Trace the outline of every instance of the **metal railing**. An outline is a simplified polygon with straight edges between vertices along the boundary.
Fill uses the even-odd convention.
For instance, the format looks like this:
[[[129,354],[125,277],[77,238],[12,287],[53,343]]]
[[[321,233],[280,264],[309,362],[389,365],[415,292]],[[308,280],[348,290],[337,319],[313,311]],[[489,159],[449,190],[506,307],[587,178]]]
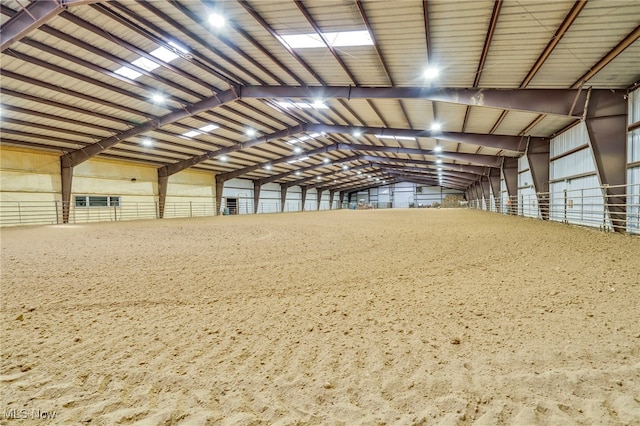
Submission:
[[[61,201],[0,201],[0,226],[43,225],[70,223],[74,224],[82,223],[151,219],[158,219],[160,215],[158,202],[128,202],[124,200],[117,206],[76,206],[72,204],[67,208],[66,204]],[[233,197],[235,204],[229,205],[224,197],[221,206],[217,206],[215,202],[179,202],[165,203],[163,218],[189,218],[222,215],[255,214],[253,198]],[[257,212],[259,214],[302,211],[302,203],[298,201],[286,201],[283,209],[280,201],[259,201]],[[330,206],[328,201],[322,201],[319,206],[315,200],[308,200],[305,205],[305,211],[330,210],[339,208],[339,203],[335,202]],[[65,216],[68,210],[68,220],[65,222]]]
[[[563,191],[539,193],[509,197],[504,194],[497,198],[469,200],[469,207],[493,212],[534,218],[596,228],[605,231],[619,230],[632,234],[640,235],[640,184],[618,186],[605,186]]]

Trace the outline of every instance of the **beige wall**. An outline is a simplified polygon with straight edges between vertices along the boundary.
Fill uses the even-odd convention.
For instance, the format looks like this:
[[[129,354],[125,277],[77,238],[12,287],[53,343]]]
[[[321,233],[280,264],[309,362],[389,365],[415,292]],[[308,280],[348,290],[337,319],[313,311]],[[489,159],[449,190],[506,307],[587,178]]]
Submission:
[[[73,172],[71,222],[78,222],[151,218],[155,218],[158,198],[157,168],[149,165],[106,159],[92,159],[75,167]],[[0,224],[56,223],[55,201],[61,201],[61,186],[59,154],[11,147],[1,147],[0,156]],[[213,173],[190,170],[186,170],[169,177],[165,217],[201,216],[214,214],[215,192],[215,177]],[[83,195],[119,196],[121,201],[120,208],[74,208],[75,197]]]

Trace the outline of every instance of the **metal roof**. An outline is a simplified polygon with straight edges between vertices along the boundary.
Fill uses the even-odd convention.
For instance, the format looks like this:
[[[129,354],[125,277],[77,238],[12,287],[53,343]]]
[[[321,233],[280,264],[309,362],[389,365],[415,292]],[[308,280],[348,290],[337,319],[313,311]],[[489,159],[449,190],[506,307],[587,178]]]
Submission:
[[[464,171],[483,174],[503,156],[520,156],[525,142],[503,148],[474,141],[473,135],[549,138],[581,118],[576,112],[558,114],[554,108],[546,112],[542,95],[531,94],[531,108],[525,103],[516,108],[506,103],[460,102],[451,94],[458,89],[492,90],[555,89],[573,99],[579,89],[626,89],[640,80],[640,3],[635,0],[532,0],[460,1],[443,0],[390,2],[349,0],[184,2],[127,0],[107,2],[80,0],[30,2],[9,0],[0,3],[2,116],[1,144],[53,150],[72,159],[71,166],[94,156],[144,162],[159,167],[172,165],[173,173],[188,167],[267,182],[292,183],[321,175],[323,188],[332,189],[351,181],[371,185],[361,174],[392,178],[392,172],[421,173],[435,182],[433,171],[441,166],[445,187],[465,188]],[[374,45],[292,48],[282,43],[280,36],[368,30]],[[392,136],[393,130],[425,131],[410,138],[379,138],[376,134]],[[214,11],[226,16],[226,25],[215,29],[206,17]],[[170,62],[153,57],[152,52],[161,47],[177,55]],[[440,72],[434,81],[423,77],[427,66],[437,66]],[[371,96],[351,96],[353,88],[375,88]],[[311,125],[344,126],[314,135]],[[135,79],[115,72],[124,66],[141,74]],[[315,89],[304,95],[292,88],[309,86]],[[441,133],[428,131],[434,122],[441,123]],[[452,131],[464,142],[441,136]],[[211,123],[219,127],[209,131],[198,130]],[[153,95],[164,95],[165,102],[153,102]],[[184,137],[188,131],[200,131],[196,136]],[[358,137],[354,132],[364,128],[370,129]]]

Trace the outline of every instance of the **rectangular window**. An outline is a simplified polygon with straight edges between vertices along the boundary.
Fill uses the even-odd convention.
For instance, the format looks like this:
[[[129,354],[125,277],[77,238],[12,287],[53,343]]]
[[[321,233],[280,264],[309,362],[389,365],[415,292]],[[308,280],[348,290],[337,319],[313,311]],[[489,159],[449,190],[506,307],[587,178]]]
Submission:
[[[120,207],[120,196],[75,196],[75,207]]]

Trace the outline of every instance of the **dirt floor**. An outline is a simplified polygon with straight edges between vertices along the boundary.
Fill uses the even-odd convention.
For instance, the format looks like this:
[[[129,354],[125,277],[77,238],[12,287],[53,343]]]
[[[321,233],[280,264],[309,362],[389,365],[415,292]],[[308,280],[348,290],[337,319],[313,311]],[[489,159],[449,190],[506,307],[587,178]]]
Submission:
[[[292,424],[523,424],[640,425],[640,238],[471,210],[415,209],[322,212],[2,229],[0,424],[24,424],[10,417],[55,417],[50,424],[212,424],[219,425]]]

